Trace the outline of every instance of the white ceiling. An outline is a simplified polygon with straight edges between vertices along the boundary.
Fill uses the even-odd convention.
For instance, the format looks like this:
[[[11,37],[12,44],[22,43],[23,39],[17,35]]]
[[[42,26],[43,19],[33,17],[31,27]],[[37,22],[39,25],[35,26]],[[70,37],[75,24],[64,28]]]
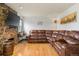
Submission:
[[[72,3],[6,3],[6,5],[10,6],[12,8],[17,11],[19,15],[26,16],[26,17],[29,16],[50,16],[54,17],[58,15],[58,14],[62,12],[73,5],[75,4]]]

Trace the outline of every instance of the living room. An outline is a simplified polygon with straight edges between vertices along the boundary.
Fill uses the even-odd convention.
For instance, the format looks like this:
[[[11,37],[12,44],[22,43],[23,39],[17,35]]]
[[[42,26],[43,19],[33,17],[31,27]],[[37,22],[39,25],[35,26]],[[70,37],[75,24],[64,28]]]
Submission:
[[[79,19],[78,21],[79,15],[78,17],[79,13],[79,3],[1,3],[0,6],[0,47],[1,45],[0,50],[0,55],[3,56],[78,56],[79,54],[79,27],[78,23],[79,25]]]

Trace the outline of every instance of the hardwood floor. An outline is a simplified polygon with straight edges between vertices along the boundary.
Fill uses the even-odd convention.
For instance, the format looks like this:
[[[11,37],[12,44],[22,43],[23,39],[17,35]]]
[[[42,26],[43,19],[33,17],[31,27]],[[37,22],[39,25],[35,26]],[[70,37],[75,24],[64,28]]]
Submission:
[[[58,56],[58,55],[54,48],[48,43],[32,43],[23,42],[19,43],[19,44],[15,46],[13,56]]]

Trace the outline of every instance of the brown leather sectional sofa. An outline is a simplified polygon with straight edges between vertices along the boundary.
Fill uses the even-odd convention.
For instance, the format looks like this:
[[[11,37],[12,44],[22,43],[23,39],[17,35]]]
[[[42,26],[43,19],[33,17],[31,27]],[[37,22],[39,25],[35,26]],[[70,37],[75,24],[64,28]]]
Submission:
[[[79,31],[75,31],[61,30],[32,30],[31,33],[30,38],[29,36],[28,42],[36,43],[41,42],[49,42],[56,50],[60,56],[78,56],[79,54]]]
[[[59,30],[54,30],[52,31],[46,31],[46,35],[47,39],[51,45],[55,48],[59,55],[64,56],[78,56],[79,54],[79,31],[73,31]]]

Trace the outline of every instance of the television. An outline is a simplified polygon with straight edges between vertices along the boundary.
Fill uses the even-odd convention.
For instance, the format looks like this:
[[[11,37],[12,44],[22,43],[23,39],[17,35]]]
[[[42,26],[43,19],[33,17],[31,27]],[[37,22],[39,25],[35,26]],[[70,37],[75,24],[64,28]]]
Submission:
[[[6,22],[6,24],[10,27],[18,28],[16,29],[18,30],[19,23],[20,21],[20,17],[18,15],[11,12],[9,12]]]

